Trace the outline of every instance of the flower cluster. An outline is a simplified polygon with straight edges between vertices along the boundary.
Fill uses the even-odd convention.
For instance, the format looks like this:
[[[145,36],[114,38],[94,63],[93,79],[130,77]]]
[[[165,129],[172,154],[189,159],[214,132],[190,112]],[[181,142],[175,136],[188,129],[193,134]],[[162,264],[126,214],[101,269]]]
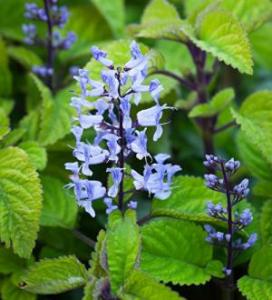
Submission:
[[[218,231],[211,225],[205,225],[204,227],[208,235],[206,239],[209,242],[217,245],[226,247],[228,252],[228,260],[227,265],[224,269],[225,274],[229,276],[232,272],[232,267],[233,251],[238,251],[245,250],[253,246],[257,239],[257,235],[254,233],[249,236],[246,242],[243,242],[241,238],[234,240],[234,234],[242,230],[246,227],[253,221],[253,217],[251,211],[247,208],[240,213],[236,211],[233,211],[233,207],[242,200],[246,198],[249,193],[249,179],[244,179],[237,185],[231,185],[231,176],[240,168],[240,162],[233,159],[226,161],[213,155],[206,155],[206,159],[203,164],[214,173],[204,175],[206,187],[226,195],[227,201],[226,209],[221,203],[215,204],[210,201],[207,204],[207,215],[216,219],[227,223],[228,229],[226,233]],[[217,173],[221,173],[221,178],[215,175]]]
[[[35,24],[25,24],[21,27],[25,36],[24,42],[29,45],[38,45],[43,47],[50,48],[53,53],[57,50],[68,49],[71,47],[76,40],[76,35],[72,32],[68,32],[64,38],[60,33],[59,29],[63,28],[67,21],[69,16],[69,12],[65,6],[58,6],[58,0],[44,0],[44,7],[40,7],[35,3],[25,3],[25,18],[35,21],[40,21],[46,23],[48,27],[48,35],[43,39],[38,36],[37,28]],[[33,72],[42,77],[47,77],[53,75],[53,70],[52,66],[45,65],[47,66],[33,66]]]
[[[115,66],[113,61],[109,59],[107,53],[96,47],[91,48],[94,59],[101,63],[104,68],[101,73],[101,80],[94,80],[89,77],[87,70],[80,69],[76,77],[81,89],[81,95],[71,98],[71,105],[78,111],[72,131],[76,141],[76,145],[73,151],[76,162],[66,164],[66,169],[72,172],[70,187],[73,188],[79,205],[83,207],[91,216],[95,217],[95,212],[92,206],[94,200],[103,198],[107,208],[105,212],[109,213],[118,208],[124,211],[124,192],[124,180],[127,176],[133,180],[135,190],[143,190],[159,199],[166,199],[171,193],[171,179],[176,172],[180,171],[181,167],[165,162],[171,157],[166,154],[157,154],[153,160],[147,148],[148,139],[146,134],[148,127],[156,127],[152,140],[157,141],[161,136],[163,132],[161,121],[164,110],[172,108],[159,104],[159,96],[163,88],[158,80],[153,80],[147,85],[144,81],[147,75],[148,57],[143,55],[136,42],[131,42],[131,59],[123,66]],[[92,166],[103,163],[109,165],[106,171],[112,182],[111,187],[104,187],[101,182],[88,179],[93,175]],[[133,119],[131,112],[133,101],[136,106],[140,103],[143,93],[149,93],[155,102],[151,108],[140,110]],[[127,159],[135,154],[137,159],[144,161],[145,164],[143,174],[127,167]],[[83,131],[92,127],[96,134],[92,143],[83,140]],[[137,201],[133,198],[126,206],[133,209],[137,208]]]

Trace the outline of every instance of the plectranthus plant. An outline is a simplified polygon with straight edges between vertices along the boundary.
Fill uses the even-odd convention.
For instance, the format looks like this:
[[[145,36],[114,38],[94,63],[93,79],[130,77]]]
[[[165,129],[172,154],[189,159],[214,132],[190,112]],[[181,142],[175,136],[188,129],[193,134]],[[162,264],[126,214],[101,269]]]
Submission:
[[[211,173],[204,175],[205,183],[207,187],[213,190],[226,195],[226,205],[219,203],[215,204],[211,201],[207,202],[207,214],[211,217],[223,222],[227,224],[227,229],[225,232],[217,231],[212,225],[205,225],[204,227],[208,235],[206,239],[209,243],[219,246],[225,247],[227,251],[227,261],[223,271],[227,277],[232,278],[233,272],[233,261],[236,254],[248,249],[254,245],[257,239],[257,234],[255,233],[250,234],[246,241],[239,237],[236,238],[237,234],[241,233],[253,220],[252,212],[247,207],[241,212],[239,212],[235,209],[236,205],[246,198],[249,193],[249,179],[243,179],[239,184],[235,185],[232,184],[231,177],[236,173],[240,166],[240,162],[232,158],[228,161],[213,155],[206,155],[206,160],[204,161],[204,165]],[[232,284],[232,280],[229,280],[230,284]]]
[[[25,18],[32,21],[45,23],[46,27],[46,32],[45,36],[39,36],[36,24],[32,23],[22,24],[22,30],[25,35],[24,42],[30,46],[38,46],[46,49],[47,53],[47,62],[43,65],[34,65],[32,69],[33,72],[44,80],[53,92],[55,88],[55,76],[56,78],[55,61],[57,51],[69,49],[73,45],[76,40],[76,35],[72,32],[68,32],[66,36],[62,36],[60,31],[68,21],[69,13],[66,6],[59,6],[58,0],[43,0],[43,6],[41,7],[35,3],[25,3]]]
[[[137,209],[137,199],[131,198],[129,202],[125,202],[124,195],[134,191],[126,191],[124,184],[126,177],[132,179],[136,191],[146,191],[150,195],[162,200],[166,199],[171,193],[171,181],[174,174],[181,170],[180,166],[168,163],[170,156],[166,154],[158,154],[153,158],[147,147],[148,142],[147,129],[154,127],[153,141],[157,141],[161,136],[163,132],[162,116],[164,111],[173,108],[160,104],[159,100],[160,94],[163,88],[158,80],[152,80],[148,85],[143,82],[147,76],[148,60],[147,56],[143,55],[137,43],[134,40],[131,44],[131,59],[123,66],[117,66],[107,57],[107,53],[94,46],[91,50],[94,59],[101,63],[105,67],[101,73],[101,81],[96,81],[90,78],[87,70],[81,69],[75,78],[80,86],[81,94],[72,97],[71,104],[77,112],[72,129],[76,142],[73,152],[76,162],[66,163],[66,169],[72,172],[71,182],[68,186],[74,189],[75,195],[79,206],[83,207],[91,216],[95,218],[95,211],[93,207],[93,202],[99,199],[103,199],[108,214],[117,209],[123,212],[128,208]],[[92,179],[93,174],[92,165],[107,164],[106,173],[110,176],[109,187],[97,180]],[[154,102],[151,107],[138,112],[134,119],[131,114],[131,105],[139,106],[143,93],[149,93]],[[127,167],[128,161],[134,156],[145,164],[140,172]],[[95,134],[93,141],[84,140],[83,132],[94,128]]]

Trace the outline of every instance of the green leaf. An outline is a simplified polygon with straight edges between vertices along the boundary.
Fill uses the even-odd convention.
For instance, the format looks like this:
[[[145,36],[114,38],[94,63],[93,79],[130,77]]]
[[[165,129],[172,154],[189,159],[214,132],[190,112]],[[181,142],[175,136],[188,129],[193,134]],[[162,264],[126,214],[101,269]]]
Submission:
[[[28,69],[31,69],[33,65],[41,65],[42,63],[42,61],[39,56],[38,56],[32,51],[26,48],[19,46],[12,46],[8,48],[8,53],[11,58],[22,65],[23,66]]]
[[[234,92],[235,91],[231,88],[227,88],[217,93],[209,102],[204,104],[200,104],[196,106],[190,111],[189,116],[189,117],[193,118],[198,117],[209,117],[214,116],[220,113],[230,105],[235,95]]]
[[[270,70],[272,69],[272,57],[270,54],[270,48],[269,46],[272,42],[272,37],[271,33],[272,29],[272,22],[264,24],[261,28],[260,28],[256,31],[250,34],[249,38],[251,43],[254,60],[263,68]]]
[[[136,223],[136,216],[134,211],[128,210],[122,218],[121,212],[115,212],[110,215],[109,226],[106,239],[106,244],[108,263],[109,275],[112,293],[116,294],[119,288],[124,284],[126,279],[134,268],[136,264],[136,262],[139,252],[140,244],[140,240],[139,229]]]
[[[272,3],[268,0],[241,0],[237,1],[233,0],[221,0],[219,3],[222,8],[232,13],[243,25],[247,31],[254,31],[270,18],[272,14]],[[209,4],[213,3],[213,0],[205,1],[204,2],[200,0],[185,0],[185,6],[186,14],[191,16],[197,14],[202,10],[206,8]]]
[[[167,216],[187,220],[197,221],[204,222],[213,222],[214,220],[208,216],[205,211],[207,201],[220,202],[225,201],[224,195],[217,192],[211,190],[205,187],[204,180],[200,178],[188,176],[179,176],[174,179],[173,184],[173,192],[169,198],[165,201],[158,200],[154,200],[152,206],[152,216]]]
[[[9,122],[10,124],[8,116],[6,114],[3,109],[0,108],[0,140],[2,140],[4,136],[5,136],[9,133],[10,129]]]
[[[78,208],[72,192],[64,188],[64,183],[58,179],[53,177],[47,177],[43,176],[42,179],[42,183],[44,191],[44,199],[41,217],[40,224],[44,226],[59,227],[71,229],[75,226],[77,216]]]
[[[37,298],[35,294],[32,294],[22,290],[18,287],[14,285],[10,279],[6,279],[3,284],[1,290],[1,295],[2,295],[1,299],[4,300],[34,300]]]
[[[180,297],[177,293],[173,291],[168,287],[161,284],[148,275],[140,271],[134,270],[133,272],[127,280],[123,290],[119,292],[119,296],[121,300],[141,300],[139,299],[152,300],[164,299],[171,300],[181,300],[185,298]]]
[[[123,33],[124,32],[125,20],[125,9],[124,0],[118,0],[113,2],[112,0],[105,0],[102,2],[98,0],[92,0],[92,1],[96,7],[104,17],[107,21],[116,37],[120,37]]]
[[[105,254],[104,247],[106,234],[104,230],[100,230],[100,231],[97,237],[97,241],[95,246],[95,250],[91,255],[91,259],[89,263],[91,267],[88,271],[89,274],[98,278],[103,277],[105,277],[107,275],[102,265],[103,265],[103,261],[105,258]]]
[[[37,142],[33,141],[28,141],[20,144],[19,143],[19,147],[25,151],[27,153],[29,157],[31,162],[36,169],[41,171],[42,170],[46,167],[47,161],[47,156],[46,149],[40,146]]]
[[[41,188],[39,179],[27,155],[23,150],[13,147],[0,150],[0,235],[1,239],[8,247],[12,246],[15,253],[22,257],[30,257],[32,249],[33,249],[39,228],[39,223],[41,207]]]
[[[171,219],[159,219],[149,223],[142,228],[142,241],[143,245],[141,259],[141,269],[157,279],[166,283],[172,282],[174,284],[188,285],[193,284],[199,285],[209,281],[212,275],[222,276],[222,266],[220,262],[216,261],[212,261],[212,246],[205,241],[206,233],[200,226],[190,222]]]
[[[232,113],[237,122],[240,126],[240,129],[243,133],[247,141],[250,142],[251,146],[258,151],[258,155],[260,156],[272,166],[272,155],[271,157],[272,146],[272,92],[268,91],[259,91],[249,96],[243,103],[239,112],[239,113],[233,110]]]
[[[267,244],[272,242],[272,225],[271,221],[272,209],[272,200],[269,200],[268,202],[267,200],[263,206],[260,218],[261,235],[263,243],[267,243]]]
[[[249,267],[249,272],[248,276],[243,276],[238,282],[238,287],[241,293],[249,300],[258,300],[256,299],[268,300],[272,299],[272,245],[267,245],[262,248],[254,254],[250,262]]]
[[[237,136],[236,142],[237,142],[238,149],[240,158],[242,159],[243,163],[248,169],[252,175],[266,181],[270,181],[271,180],[271,176],[272,168],[264,158],[265,157],[261,156],[258,150],[252,143],[253,142],[248,140],[248,139],[242,131],[240,131]]]
[[[4,248],[0,248],[0,273],[3,274],[8,274],[13,273],[19,271],[25,267],[26,265],[26,261],[15,254],[9,249]]]
[[[82,263],[81,264],[75,256],[65,256],[54,259],[45,259],[33,264],[26,272],[21,278],[20,286],[24,288],[23,289],[32,293],[43,294],[56,294],[80,287],[87,283],[88,278],[87,271]]]
[[[11,113],[14,107],[14,100],[10,98],[6,98],[0,97],[0,107],[8,116]]]
[[[180,28],[184,22],[180,18],[178,13],[175,7],[167,1],[163,0],[152,0],[146,8],[144,12],[143,16],[141,20],[141,24],[139,27],[140,30],[137,36],[141,37],[157,39],[166,39],[178,41],[184,41],[185,37],[183,33]]]
[[[199,14],[195,23],[195,28],[188,23],[182,27],[182,30],[193,43],[202,50],[212,54],[216,58],[220,61],[222,61],[226,64],[238,69],[241,73],[252,74],[253,72],[252,68],[253,64],[248,38],[246,33],[241,24],[230,13],[216,9],[208,9]]]
[[[32,75],[35,82],[40,92],[42,100],[42,110],[41,115],[40,130],[38,138],[39,141],[42,146],[47,146],[53,144],[58,140],[62,138],[70,132],[71,123],[71,119],[73,114],[73,110],[70,106],[70,98],[71,96],[68,90],[61,91],[53,98],[50,91],[36,76]]]

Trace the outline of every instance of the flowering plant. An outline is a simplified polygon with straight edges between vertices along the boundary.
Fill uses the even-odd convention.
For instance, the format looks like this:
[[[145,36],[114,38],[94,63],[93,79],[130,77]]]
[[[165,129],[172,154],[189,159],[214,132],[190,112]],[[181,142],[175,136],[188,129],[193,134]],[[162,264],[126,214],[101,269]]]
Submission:
[[[102,0],[0,0],[0,272],[1,276],[0,295],[3,300],[65,299],[102,300],[170,300],[185,299],[272,300],[272,231],[271,220],[272,128],[271,55],[270,50],[272,5],[270,0],[188,0],[184,1],[156,0],[144,1]]]

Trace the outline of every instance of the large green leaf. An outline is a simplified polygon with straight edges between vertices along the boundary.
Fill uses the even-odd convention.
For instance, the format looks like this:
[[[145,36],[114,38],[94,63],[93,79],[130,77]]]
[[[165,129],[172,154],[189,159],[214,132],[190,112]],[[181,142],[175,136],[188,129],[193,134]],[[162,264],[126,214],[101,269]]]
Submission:
[[[271,179],[271,175],[272,169],[267,160],[261,155],[260,154],[257,148],[252,144],[252,140],[247,140],[249,139],[245,136],[244,132],[240,131],[237,136],[236,140],[240,157],[242,159],[243,163],[248,169],[252,175],[259,178],[263,180],[270,181]]]
[[[62,138],[70,132],[71,124],[71,119],[73,114],[73,110],[70,106],[70,101],[71,95],[67,89],[61,91],[53,98],[50,91],[36,76],[32,75],[33,79],[35,82],[40,92],[42,100],[42,106],[40,128],[38,139],[42,146],[46,146],[54,143],[58,140]]]
[[[142,240],[143,246],[141,258],[141,269],[149,274],[153,277],[166,283],[171,282],[175,284],[203,284],[211,279],[211,275],[222,275],[222,266],[220,262],[212,260],[212,246],[205,241],[206,233],[200,226],[190,222],[171,219],[160,219],[149,223],[142,228]]]
[[[253,63],[248,38],[246,33],[241,24],[229,13],[225,11],[217,9],[206,9],[197,16],[194,27],[188,23],[181,28],[190,40],[199,48],[211,54],[220,61],[237,69],[242,73],[252,74],[253,70],[252,69]]]
[[[217,192],[215,192],[207,188],[204,184],[204,180],[200,178],[188,176],[179,176],[174,179],[173,184],[173,191],[170,197],[166,201],[156,200],[153,201],[152,210],[152,216],[168,216],[181,219],[188,220],[198,221],[203,222],[212,222],[213,218],[208,217],[205,211],[206,209],[206,204],[208,201],[221,202],[226,201],[223,195]]]
[[[35,171],[26,153],[21,149],[11,147],[0,151],[0,236],[2,241],[9,247],[12,245],[14,252],[23,257],[29,257],[34,246],[38,231],[41,207],[41,188],[37,173]]]
[[[40,146],[37,142],[33,141],[28,141],[20,144],[19,143],[19,147],[25,151],[27,153],[29,157],[31,162],[36,169],[41,171],[42,170],[46,167],[47,161],[47,156],[46,149]]]
[[[138,34],[139,37],[151,38],[160,39],[166,39],[178,41],[184,41],[185,37],[183,33],[180,29],[183,23],[183,22],[180,18],[178,13],[175,7],[167,1],[163,0],[152,0],[146,8],[144,12],[143,16],[141,20],[140,30]]]
[[[218,2],[223,9],[227,10],[233,14],[243,25],[247,31],[254,31],[259,27],[267,20],[272,16],[272,3],[268,0],[238,0],[240,1],[232,0],[222,0]],[[198,0],[185,0],[185,6],[186,14],[191,16],[189,18],[195,17],[200,11],[204,9],[210,4],[214,2],[214,0],[208,0],[204,1]]]
[[[233,115],[240,126],[240,128],[249,144],[250,141],[251,146],[258,151],[258,155],[263,157],[264,161],[268,162],[272,167],[272,158],[271,154],[272,148],[272,92],[268,91],[259,91],[249,96],[243,103],[239,112],[233,111]]]
[[[189,116],[189,117],[193,118],[198,117],[209,117],[214,116],[218,114],[228,107],[232,101],[235,95],[234,92],[235,91],[231,88],[227,88],[217,93],[208,103],[200,104],[196,106],[190,111]]]
[[[3,283],[3,284],[1,288],[1,295],[2,295],[1,299],[4,300],[34,300],[37,298],[35,294],[32,294],[28,292],[22,290],[18,287],[14,285],[10,279],[6,279]]]
[[[261,299],[264,300],[268,300],[272,299],[272,247],[271,245],[265,246],[254,254],[250,262],[249,267],[249,271],[247,276],[243,276],[238,282],[239,289],[244,296],[249,300],[257,300]]]
[[[125,19],[125,7],[124,0],[117,0],[113,1],[111,0],[105,0],[101,2],[100,0],[92,0],[92,1],[97,8],[107,21],[111,28],[115,36],[118,37],[122,35],[124,31]]]
[[[42,211],[40,224],[44,226],[48,226],[68,228],[73,228],[75,225],[78,209],[78,207],[74,198],[72,192],[64,188],[64,183],[58,179],[53,177],[42,177],[42,183],[44,191],[44,199]]]
[[[115,295],[120,287],[124,285],[126,279],[135,267],[140,247],[140,238],[139,229],[136,223],[136,216],[134,211],[128,210],[124,216],[121,215],[121,212],[117,211],[110,215],[109,226],[106,238],[106,244],[108,264],[110,282],[112,291]]]
[[[121,300],[156,300],[160,299],[175,300],[181,300],[185,298],[180,297],[177,293],[171,290],[170,288],[163,285],[158,282],[151,277],[144,273],[139,271],[135,270],[128,278],[122,291],[119,292],[119,296]]]
[[[45,259],[33,264],[26,272],[26,273],[22,275],[20,285],[23,289],[32,293],[43,294],[55,294],[59,293],[80,287],[87,283],[88,276],[87,275],[87,271],[84,266],[84,265],[79,262],[75,256],[64,256],[54,259]]]
[[[2,248],[1,246],[0,251],[0,273],[3,274],[8,274],[19,271],[26,266],[26,260],[22,258],[21,258],[12,252],[11,249]]]

